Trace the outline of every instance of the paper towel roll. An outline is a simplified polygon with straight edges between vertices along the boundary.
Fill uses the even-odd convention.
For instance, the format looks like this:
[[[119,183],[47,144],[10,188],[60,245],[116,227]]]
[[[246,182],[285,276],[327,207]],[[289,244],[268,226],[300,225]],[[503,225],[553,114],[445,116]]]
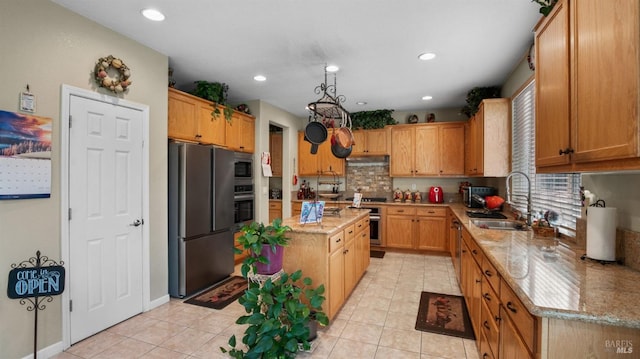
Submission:
[[[616,233],[616,208],[606,207],[589,207],[587,214],[587,257],[598,260],[611,261],[615,261]]]

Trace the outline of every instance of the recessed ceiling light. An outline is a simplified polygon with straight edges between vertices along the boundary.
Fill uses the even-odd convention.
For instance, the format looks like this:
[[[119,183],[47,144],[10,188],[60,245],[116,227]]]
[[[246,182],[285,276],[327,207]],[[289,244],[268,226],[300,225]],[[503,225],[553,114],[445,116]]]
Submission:
[[[266,81],[266,77],[262,75],[256,75],[255,77],[254,75],[254,80],[260,82]]]
[[[147,8],[149,9],[143,9],[141,12],[144,17],[150,20],[155,21],[162,21],[165,19],[165,15],[159,11],[155,9]]]
[[[436,56],[436,54],[432,53],[423,53],[418,56],[418,57],[420,60],[424,60],[425,61],[434,59]]]
[[[326,71],[331,72],[337,72],[339,69],[339,67],[335,65],[330,65],[326,66]]]
[[[423,95],[422,100],[432,100],[433,97],[431,96],[424,96]]]
[[[368,102],[360,101],[355,103],[358,105],[366,105],[367,103]]]

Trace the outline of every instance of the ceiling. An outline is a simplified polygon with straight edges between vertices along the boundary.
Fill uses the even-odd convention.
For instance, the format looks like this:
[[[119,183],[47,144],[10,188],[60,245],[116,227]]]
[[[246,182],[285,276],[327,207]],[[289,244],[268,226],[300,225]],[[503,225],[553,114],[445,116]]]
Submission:
[[[335,64],[341,68],[337,73],[337,93],[347,97],[343,105],[350,112],[383,109],[414,111],[463,107],[467,93],[472,87],[502,85],[533,43],[532,30],[539,18],[538,5],[529,0],[321,0],[311,1],[289,0],[179,0],[112,0],[108,1],[52,0],[57,3],[168,56],[178,90],[191,90],[196,80],[227,83],[229,87],[228,102],[234,104],[260,99],[301,117],[309,115],[304,106],[320,97],[313,90],[324,81],[324,64]],[[166,14],[165,22],[153,22],[142,17],[139,11],[149,6]],[[432,51],[437,57],[429,61],[418,60],[418,54]],[[257,82],[252,79],[257,73],[266,76],[267,81]],[[433,96],[432,101],[421,100],[426,95]],[[329,74],[329,84],[333,84],[333,75]]]

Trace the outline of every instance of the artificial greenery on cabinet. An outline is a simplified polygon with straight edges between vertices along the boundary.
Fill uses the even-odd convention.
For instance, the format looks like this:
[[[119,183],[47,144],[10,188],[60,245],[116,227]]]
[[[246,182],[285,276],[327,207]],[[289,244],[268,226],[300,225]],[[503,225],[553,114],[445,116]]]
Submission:
[[[467,104],[463,108],[462,106],[461,112],[469,118],[473,116],[478,110],[479,106],[483,99],[490,98],[500,98],[501,88],[500,86],[491,86],[489,87],[475,87],[468,92],[466,100]]]
[[[387,125],[394,125],[398,123],[391,115],[394,110],[386,109],[381,110],[363,111],[355,112],[351,114],[352,126],[353,129],[376,129],[383,128]]]
[[[191,94],[209,101],[213,101],[213,107],[212,116],[217,117],[219,116],[221,112],[218,105],[224,106],[223,113],[226,120],[230,123],[232,118],[233,110],[226,102],[229,88],[227,84],[218,82],[199,81],[195,81],[196,86],[195,89],[191,91]]]
[[[551,11],[555,5],[558,1],[559,0],[532,0],[532,2],[538,3],[540,6],[539,12],[545,16],[545,17],[548,16]]]

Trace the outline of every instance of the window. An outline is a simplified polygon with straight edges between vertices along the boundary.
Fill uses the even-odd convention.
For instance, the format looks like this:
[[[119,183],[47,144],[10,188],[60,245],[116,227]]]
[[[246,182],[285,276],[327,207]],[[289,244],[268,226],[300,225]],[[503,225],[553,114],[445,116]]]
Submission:
[[[531,194],[534,219],[542,217],[545,211],[549,210],[558,214],[558,218],[555,224],[566,230],[575,230],[576,220],[580,215],[581,206],[580,195],[580,183],[581,179],[579,174],[536,174],[535,159],[535,84],[532,80],[521,92],[516,95],[512,102],[512,170],[524,172],[531,180]],[[521,176],[516,175],[511,178],[511,188],[514,195],[512,199],[514,208],[526,213],[527,204],[526,200],[527,186],[526,180]]]

